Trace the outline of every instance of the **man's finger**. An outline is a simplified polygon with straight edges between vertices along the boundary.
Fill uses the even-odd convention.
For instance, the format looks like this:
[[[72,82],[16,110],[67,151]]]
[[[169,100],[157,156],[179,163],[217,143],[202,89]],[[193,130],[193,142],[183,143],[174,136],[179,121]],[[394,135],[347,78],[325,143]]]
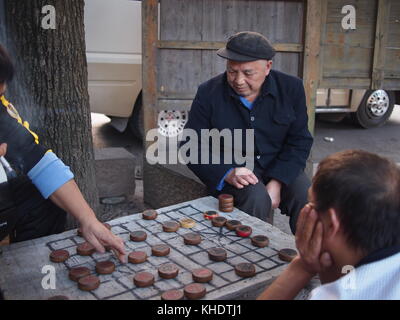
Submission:
[[[250,183],[254,184],[258,183],[258,179],[256,175],[252,172],[250,172],[247,176],[247,178],[252,182]]]
[[[235,182],[235,187],[238,189],[242,189],[245,187],[243,185],[237,182]]]
[[[117,238],[116,240],[115,238],[115,247],[118,251],[120,255],[124,255],[126,254],[125,249],[124,243],[123,243],[122,239]]]
[[[309,206],[305,207],[304,207],[301,213],[301,219],[299,223],[299,228],[296,232],[296,244],[298,247],[300,252],[304,254],[304,251],[308,251],[309,243],[311,237],[313,232],[315,222],[311,219],[310,221],[311,208]]]
[[[238,176],[237,179],[238,182],[244,186],[245,186],[249,185],[249,181],[248,183],[247,180],[244,179],[243,176]]]
[[[126,261],[126,254],[119,253],[121,252],[114,248],[111,248],[112,253],[113,251],[114,256],[116,256],[121,263],[126,263],[127,259]]]
[[[250,184],[254,184],[258,183],[256,182],[255,181],[251,175],[245,175],[247,176],[242,176],[240,177],[244,179]]]
[[[258,179],[253,173],[248,176],[251,180],[252,182],[250,183],[254,184],[257,184],[258,183]]]
[[[123,240],[119,237],[109,232],[109,233],[106,240],[107,244],[111,246],[117,250],[121,253],[125,253],[125,249]]]
[[[303,229],[305,224],[306,218],[308,214],[311,210],[311,206],[310,208],[309,204],[306,204],[300,212],[300,214],[297,223],[297,230],[301,230]]]
[[[238,182],[237,177],[235,177],[232,181],[233,186],[239,189],[242,189],[244,186]]]
[[[87,237],[87,241],[92,244],[95,248],[97,252],[101,253],[105,253],[105,249],[104,247],[94,235],[91,235]]]
[[[311,208],[307,203],[300,212],[297,222],[296,229],[296,242],[302,240],[303,234],[304,225],[306,217],[311,209]]]
[[[317,220],[317,213],[312,209],[306,215],[303,231],[304,241],[307,243],[309,243],[313,235],[314,230],[316,226]]]
[[[313,234],[309,243],[309,248],[310,252],[318,256],[320,255],[320,253],[322,245],[323,231],[323,227],[321,222],[319,221],[314,229]]]
[[[107,234],[107,239],[103,240],[103,241],[107,243],[107,245],[111,247],[113,252],[118,258],[121,262],[125,262],[124,257],[126,255],[125,251],[125,247],[122,239],[117,236],[116,236],[109,231],[108,236]]]
[[[126,255],[125,249],[124,245],[122,241],[116,240],[115,243],[115,245],[113,244],[110,245],[113,247],[113,251],[114,253],[118,258],[121,262],[125,263],[126,261],[125,257]]]

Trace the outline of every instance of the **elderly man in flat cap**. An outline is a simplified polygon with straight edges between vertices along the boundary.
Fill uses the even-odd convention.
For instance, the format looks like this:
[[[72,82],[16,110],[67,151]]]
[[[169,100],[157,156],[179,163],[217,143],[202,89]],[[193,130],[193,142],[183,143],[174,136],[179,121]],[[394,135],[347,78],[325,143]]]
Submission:
[[[301,79],[272,69],[274,50],[267,38],[257,32],[239,32],[229,38],[225,48],[220,49],[216,54],[227,60],[225,72],[200,85],[190,111],[186,127],[195,130],[199,135],[202,129],[232,130],[241,128],[245,139],[245,130],[254,129],[254,165],[252,170],[234,162],[214,164],[189,163],[188,167],[205,183],[211,193],[216,196],[221,193],[227,193],[234,196],[236,206],[244,212],[272,223],[271,209],[280,208],[282,213],[290,216],[290,227],[294,234],[296,223],[300,211],[307,202],[307,191],[311,183],[303,172],[309,155],[313,140],[309,130],[304,88]]]

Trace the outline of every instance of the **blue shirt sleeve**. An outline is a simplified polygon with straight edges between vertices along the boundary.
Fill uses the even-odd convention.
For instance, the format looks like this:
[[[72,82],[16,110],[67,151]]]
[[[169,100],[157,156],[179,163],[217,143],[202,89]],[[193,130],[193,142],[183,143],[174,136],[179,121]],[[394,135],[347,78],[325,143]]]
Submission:
[[[217,187],[216,189],[219,191],[221,191],[225,185],[225,181],[224,180],[229,173],[234,169],[232,168],[230,169],[229,169],[220,181],[220,182]]]
[[[73,174],[67,166],[52,152],[47,152],[43,157],[27,174],[44,198],[46,199],[54,192],[63,185],[70,180],[74,178]]]

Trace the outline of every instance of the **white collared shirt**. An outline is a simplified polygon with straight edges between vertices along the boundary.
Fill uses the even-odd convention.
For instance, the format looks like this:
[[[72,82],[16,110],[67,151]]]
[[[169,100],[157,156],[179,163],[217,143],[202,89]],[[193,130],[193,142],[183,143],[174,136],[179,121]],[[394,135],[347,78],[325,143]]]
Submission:
[[[397,253],[381,260],[362,265],[351,271],[336,281],[322,285],[311,292],[309,298],[311,300],[400,300],[400,253]]]

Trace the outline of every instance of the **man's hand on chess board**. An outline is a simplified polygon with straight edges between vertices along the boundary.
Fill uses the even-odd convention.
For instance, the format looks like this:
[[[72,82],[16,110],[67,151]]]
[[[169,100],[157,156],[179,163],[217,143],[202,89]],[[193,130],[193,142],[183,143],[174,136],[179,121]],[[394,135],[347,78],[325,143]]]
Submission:
[[[103,253],[105,252],[105,246],[110,248],[122,263],[126,263],[126,255],[124,241],[119,237],[115,235],[103,224],[96,219],[90,220],[91,216],[88,220],[83,220],[80,228],[83,236],[87,241],[93,245],[98,252]]]

